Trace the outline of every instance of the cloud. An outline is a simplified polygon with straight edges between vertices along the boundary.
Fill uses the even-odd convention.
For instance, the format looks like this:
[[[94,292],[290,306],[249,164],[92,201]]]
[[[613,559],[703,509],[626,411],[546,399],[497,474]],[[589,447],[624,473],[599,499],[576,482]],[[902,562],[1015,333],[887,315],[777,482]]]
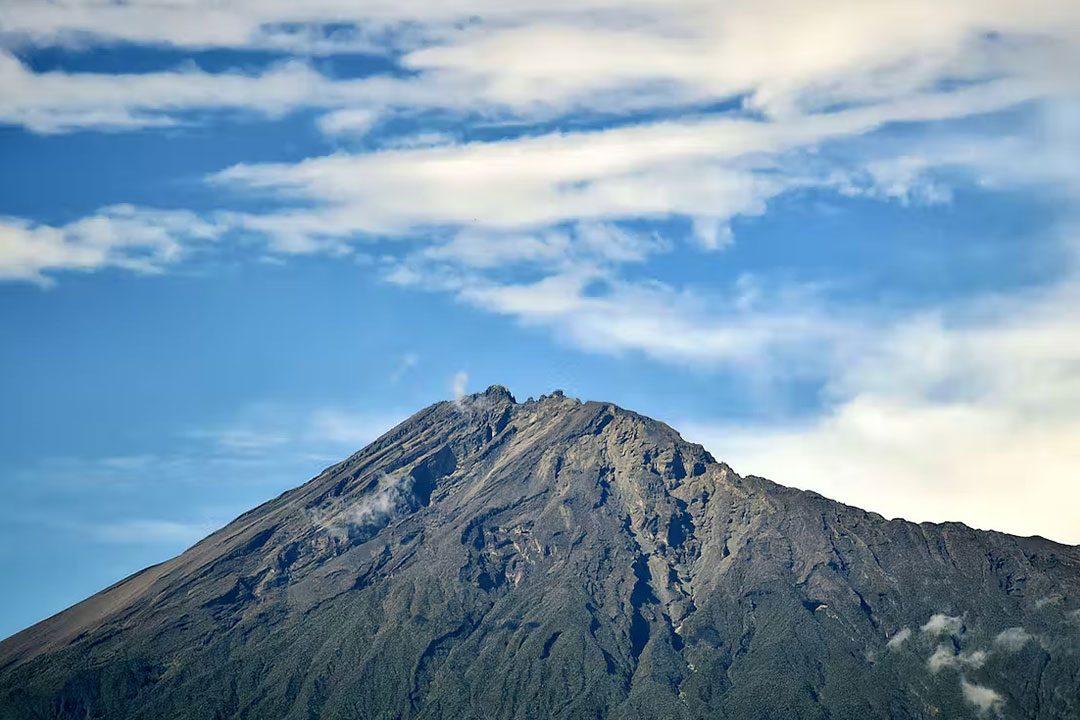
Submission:
[[[193,523],[154,519],[132,519],[93,526],[89,528],[95,538],[106,542],[128,544],[155,544],[159,543],[170,544],[191,544],[211,533],[216,528],[216,524],[201,522]]]
[[[171,441],[169,452],[119,455],[50,458],[13,471],[12,502],[3,508],[4,522],[25,524],[30,532],[45,528],[74,533],[75,537],[103,543],[156,546],[161,553],[179,552],[246,510],[277,495],[359,449],[395,425],[405,415],[383,414],[346,407],[303,408],[264,403],[241,412],[224,425],[185,432]],[[213,504],[185,514],[176,508],[190,508],[192,496],[214,497]],[[362,507],[352,514],[363,518]]]
[[[742,293],[718,290],[708,296],[689,290],[682,290],[658,281],[628,282],[602,271],[584,271],[576,273],[556,274],[531,283],[472,283],[458,291],[461,300],[484,310],[513,317],[525,326],[545,328],[567,343],[590,352],[610,354],[638,352],[662,362],[703,367],[734,365],[745,369],[756,363],[756,373],[767,374],[786,352],[815,346],[844,329],[823,314],[808,293],[792,288],[791,297],[769,298],[769,305],[746,304]],[[801,307],[796,297],[806,301]]]
[[[308,205],[264,214],[224,213],[212,221],[228,230],[265,237],[272,253],[349,253],[351,242],[368,237],[434,234],[436,242],[413,261],[453,260],[474,266],[574,260],[578,248],[642,259],[656,250],[622,242],[634,236],[616,227],[620,221],[687,219],[698,246],[717,250],[733,243],[730,220],[763,214],[772,198],[814,186],[898,198],[943,196],[924,176],[947,156],[954,162],[971,164],[985,152],[955,152],[855,160],[855,171],[806,162],[822,143],[860,137],[892,122],[920,123],[978,115],[1059,94],[1061,80],[980,68],[980,81],[942,89],[939,83],[914,84],[824,113],[812,104],[798,113],[773,113],[763,119],[753,112],[626,124],[597,130],[514,137],[499,141],[458,143],[444,137],[435,145],[402,146],[393,136],[382,139],[383,150],[312,158],[293,164],[239,164],[213,176],[226,186],[302,201]],[[476,10],[502,19],[406,55],[405,64],[421,76],[408,78],[380,75],[347,80],[331,80],[300,61],[285,62],[257,73],[208,73],[195,69],[125,75],[31,71],[9,53],[0,57],[6,92],[0,103],[0,116],[43,132],[95,126],[117,128],[182,122],[191,110],[239,109],[274,115],[300,107],[330,108],[317,122],[328,135],[365,130],[385,112],[415,112],[452,103],[454,111],[483,113],[492,99],[468,91],[476,73],[534,73],[529,58],[466,71],[473,59],[488,57],[463,48],[480,47],[505,32],[553,34],[553,41],[577,43],[581,35],[540,24],[518,7],[508,11],[484,5]],[[645,17],[662,14],[664,23],[632,21],[641,26],[629,35],[625,29],[602,35],[667,45],[669,34],[649,35],[672,21],[690,33],[703,26],[699,9],[659,8],[646,3],[638,9]],[[8,12],[8,25],[16,35],[23,20],[30,37],[64,31],[64,21],[93,22],[82,13],[70,15],[56,8],[42,15],[19,3]],[[751,38],[787,30],[745,8],[733,15],[738,22],[717,25],[725,42],[752,50],[757,45],[728,37],[733,32],[749,32]],[[811,11],[815,23],[850,23],[864,31],[894,32],[889,23],[850,18],[867,14],[860,6],[842,14],[824,5]],[[365,7],[372,17],[446,20],[458,11],[423,6],[404,12]],[[238,43],[262,26],[258,9],[234,7]],[[1030,24],[1036,20],[984,9],[979,23]],[[965,6],[952,39],[965,37],[978,8]],[[308,8],[313,18],[348,16],[348,7]],[[599,65],[590,71],[604,77],[602,40],[588,56]],[[1035,23],[1060,33],[1055,15]],[[595,89],[589,74],[579,80],[591,98]],[[578,222],[579,230],[569,235],[557,226]],[[94,5],[92,14],[128,11]],[[545,75],[537,85],[542,89],[557,86]],[[162,8],[141,6],[139,13],[155,15]],[[590,245],[591,229],[608,234]],[[785,12],[805,13],[803,6],[785,6]],[[421,272],[411,267],[397,270],[396,276]],[[564,9],[582,23],[587,15]],[[793,69],[804,72],[805,57]]]
[[[388,416],[354,412],[331,408],[323,408],[315,411],[311,414],[308,428],[303,434],[304,441],[335,446],[357,450],[374,440],[395,425],[397,421]]]
[[[989,712],[998,710],[1003,705],[1004,701],[1000,694],[991,688],[975,684],[962,677],[961,682],[961,688],[965,701],[974,706],[980,715]]]
[[[418,262],[443,263],[467,268],[484,269],[503,267],[519,263],[538,265],[560,262],[570,254],[570,239],[565,233],[551,232],[534,234],[506,235],[470,230],[464,230],[445,242],[432,245],[419,252],[414,259]]]
[[[588,284],[610,275],[621,265],[643,263],[655,255],[669,252],[673,245],[658,233],[629,229],[606,223],[578,223],[568,227],[529,233],[504,233],[467,229],[457,233],[447,240],[435,242],[384,265],[385,279],[396,284],[421,289],[457,293],[462,300],[476,303],[489,310],[490,303],[483,295],[490,291],[511,286],[504,283],[508,271],[520,271],[533,275],[540,273],[547,275],[549,283],[555,283],[554,277],[577,278]]]
[[[1052,285],[1009,296],[990,294],[932,310],[879,319],[877,325],[834,313],[832,319],[844,329],[833,333],[822,372],[827,379],[822,413],[804,420],[709,424],[677,421],[683,432],[738,468],[889,515],[916,521],[962,520],[976,526],[1024,534],[1041,534],[1065,542],[1080,542],[1076,524],[1068,509],[1080,501],[1080,490],[1072,480],[1080,455],[1074,440],[1080,432],[1080,285],[1066,264],[1066,278]]]
[[[786,192],[809,187],[848,186],[834,173],[817,171],[789,156],[825,142],[870,132],[889,122],[922,122],[996,111],[1032,97],[1024,87],[991,83],[949,93],[929,93],[875,106],[769,122],[741,117],[713,117],[648,123],[590,131],[549,134],[496,141],[337,154],[290,163],[237,164],[211,177],[220,185],[308,203],[307,207],[263,215],[241,215],[236,220],[248,229],[287,238],[297,246],[296,237],[344,237],[360,234],[400,235],[431,228],[480,229],[493,232],[530,231],[574,221],[603,222],[681,217],[692,219],[699,244],[714,249],[731,243],[726,226],[733,217],[763,214],[769,200]]]
[[[1052,595],[1041,597],[1035,601],[1034,606],[1036,610],[1040,610],[1050,605],[1058,605],[1064,601],[1064,596],[1057,594],[1052,594]]]
[[[39,44],[86,44],[87,38],[104,43],[118,40],[151,45],[163,44],[189,48],[226,47],[280,48],[308,52],[321,52],[378,49],[380,41],[416,33],[405,27],[393,32],[395,26],[425,22],[433,24],[451,24],[481,13],[505,14],[497,4],[483,0],[464,4],[432,2],[409,3],[407,8],[398,3],[375,0],[359,6],[340,0],[319,0],[299,7],[291,3],[242,0],[224,5],[207,0],[180,3],[116,3],[105,0],[74,0],[60,4],[43,4],[27,0],[15,0],[2,6],[0,25],[11,40]],[[515,3],[516,12],[541,5],[537,3]],[[356,23],[359,27],[340,27]]]
[[[994,639],[994,645],[1007,651],[1012,652],[1018,651],[1034,637],[1022,627],[1013,627],[1002,631]]]
[[[347,406],[298,407],[271,403],[259,403],[238,412],[236,417],[219,427],[201,428],[186,434],[200,444],[208,441],[222,454],[244,458],[272,458],[284,455],[320,457],[330,462],[351,454],[371,442],[405,418],[405,413],[375,413]]]
[[[419,364],[419,354],[412,352],[408,352],[401,355],[396,366],[389,377],[391,383],[396,383],[402,379],[402,377]]]
[[[963,631],[963,621],[961,616],[950,616],[942,613],[938,613],[931,616],[927,622],[920,629],[922,633],[935,637],[943,635],[957,636]]]
[[[464,371],[458,371],[454,376],[452,381],[451,388],[454,400],[459,403],[465,397],[469,378],[468,373]]]
[[[356,136],[366,134],[374,125],[379,117],[372,110],[360,108],[350,108],[332,112],[322,116],[317,120],[319,129],[326,135],[351,135]]]
[[[931,87],[943,78],[976,79],[995,74],[1029,78],[1033,53],[1018,36],[1054,38],[1046,44],[1068,55],[1063,43],[1075,30],[1077,13],[1046,2],[1030,16],[1000,4],[956,3],[949,14],[929,2],[898,3],[808,2],[783,1],[749,4],[673,3],[638,9],[642,15],[624,14],[622,23],[567,18],[561,22],[527,21],[507,28],[483,27],[405,56],[405,64],[412,69],[468,78],[492,102],[511,106],[592,104],[689,103],[743,95],[748,105],[776,115],[894,96]],[[987,36],[994,27],[999,43]]]
[[[261,453],[286,443],[288,439],[285,435],[257,431],[245,428],[229,428],[216,433],[216,439],[219,446],[225,450],[243,453]]]
[[[653,0],[561,2],[469,0],[462,2],[368,2],[358,5],[332,0],[304,4],[242,1],[225,6],[205,0],[177,4],[115,3],[87,0],[45,5],[28,0],[5,3],[0,20],[10,41],[46,44],[113,40],[192,47],[272,47],[312,53],[348,49],[401,55],[403,67],[445,91],[463,88],[473,104],[512,108],[591,107],[615,108],[694,103],[745,95],[748,105],[776,114],[911,93],[950,79],[963,82],[1001,75],[1027,81],[1049,74],[1065,75],[1080,14],[1066,2],[1036,0],[1021,7],[1007,1],[956,0],[945,10],[929,0],[883,0],[875,3],[781,0],[753,3],[704,3],[699,0]]]
[[[670,251],[674,244],[659,235],[626,230],[629,223],[685,217],[702,247],[720,248],[731,241],[727,222],[737,216],[763,213],[770,198],[807,187],[831,187],[845,194],[860,192],[909,200],[917,196],[938,202],[940,190],[929,187],[923,175],[939,165],[971,165],[978,153],[912,158],[893,148],[883,156],[856,149],[853,170],[814,169],[800,155],[826,140],[862,136],[888,122],[942,119],[999,109],[1032,97],[1023,85],[988,83],[953,92],[927,93],[872,107],[858,107],[809,118],[769,121],[731,117],[650,123],[596,131],[542,135],[501,141],[335,155],[287,165],[237,165],[215,176],[215,181],[313,203],[310,207],[264,216],[240,215],[240,226],[270,235],[272,244],[298,252],[313,252],[350,239],[384,235],[435,237],[428,245],[389,267],[385,278],[398,284],[450,292],[475,307],[512,317],[524,325],[544,327],[574,346],[603,353],[641,352],[661,361],[702,365],[763,360],[763,374],[778,366],[775,352],[800,347],[798,373],[819,370],[804,367],[813,356],[826,365],[840,342],[858,346],[849,352],[855,357],[871,343],[883,318],[861,319],[795,290],[796,300],[777,299],[768,307],[742,305],[745,295],[718,308],[714,297],[651,280],[627,281],[619,277],[618,266]],[[524,267],[544,274],[538,281],[507,280],[502,270]],[[903,168],[885,169],[893,159]]]
[[[93,215],[59,227],[31,223],[22,219],[0,217],[0,279],[23,280],[45,284],[51,281],[50,275],[60,272],[86,272],[112,268],[146,274],[158,273],[182,260],[193,250],[220,236],[221,229],[191,212],[151,210],[119,205],[106,208]]]
[[[367,92],[366,85],[359,81],[336,81],[323,76],[301,61],[288,61],[256,74],[238,72],[210,73],[191,67],[171,71],[128,74],[53,71],[33,72],[12,55],[0,50],[0,84],[5,91],[0,98],[0,122],[22,125],[35,132],[55,133],[81,129],[125,130],[134,128],[169,126],[184,121],[183,113],[200,110],[238,110],[277,115],[302,107],[334,107],[360,101]],[[345,114],[322,119],[329,131],[341,131],[350,123],[355,124],[363,111],[352,110]]]
[[[936,673],[943,669],[956,669],[963,668],[978,669],[985,663],[988,657],[988,653],[981,650],[965,653],[958,653],[946,645],[939,645],[934,652],[928,659],[927,666],[931,673]]]
[[[366,528],[383,524],[401,510],[406,500],[406,494],[411,487],[412,479],[408,474],[383,475],[379,478],[373,491],[354,502],[328,508],[310,510],[310,515],[315,525],[340,541],[345,541],[353,530]]]
[[[897,632],[890,638],[886,644],[887,647],[890,651],[898,649],[911,637],[912,633],[911,628],[904,627]]]

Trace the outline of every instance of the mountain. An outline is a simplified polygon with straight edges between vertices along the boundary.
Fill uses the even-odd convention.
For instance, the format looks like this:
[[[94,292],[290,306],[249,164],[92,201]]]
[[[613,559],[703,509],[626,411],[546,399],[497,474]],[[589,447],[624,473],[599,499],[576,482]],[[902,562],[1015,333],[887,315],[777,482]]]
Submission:
[[[742,477],[667,426],[607,403],[579,402],[560,393],[521,403],[497,385],[478,395],[430,406],[320,476],[243,515],[172,560],[149,568],[0,643],[0,718],[255,718],[763,718],[1080,718],[1080,548],[965,527],[892,520],[756,477]]]

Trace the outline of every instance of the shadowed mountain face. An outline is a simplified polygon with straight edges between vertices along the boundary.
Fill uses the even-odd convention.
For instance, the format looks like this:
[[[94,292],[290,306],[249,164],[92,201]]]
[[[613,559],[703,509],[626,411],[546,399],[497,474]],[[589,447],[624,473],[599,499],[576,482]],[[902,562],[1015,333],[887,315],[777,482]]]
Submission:
[[[424,409],[360,452],[307,483],[249,512],[173,560],[145,570],[0,644],[0,718],[740,718],[1078,718],[1080,708],[1080,548],[968,528],[894,521],[755,477],[742,478],[663,424],[607,404],[553,396],[518,404],[504,388],[494,387],[484,393]]]

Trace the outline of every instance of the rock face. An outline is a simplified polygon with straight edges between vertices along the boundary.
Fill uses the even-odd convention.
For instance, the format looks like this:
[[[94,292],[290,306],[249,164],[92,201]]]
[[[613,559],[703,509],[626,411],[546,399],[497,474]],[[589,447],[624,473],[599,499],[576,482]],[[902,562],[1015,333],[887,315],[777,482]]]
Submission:
[[[520,404],[502,387],[424,409],[360,452],[303,485],[247,513],[173,560],[151,567],[0,644],[0,718],[685,718],[1079,718],[1080,707],[1080,548],[964,527],[894,521],[756,477],[741,477],[663,424],[607,404],[552,396]]]

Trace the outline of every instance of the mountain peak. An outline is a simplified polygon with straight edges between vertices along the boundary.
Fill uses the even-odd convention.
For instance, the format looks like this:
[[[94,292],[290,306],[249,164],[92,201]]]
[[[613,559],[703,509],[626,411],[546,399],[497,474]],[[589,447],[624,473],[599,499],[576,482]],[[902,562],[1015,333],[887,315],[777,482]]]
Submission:
[[[479,395],[484,397],[491,398],[504,399],[512,403],[516,403],[517,402],[514,396],[508,388],[499,384],[492,384]]]
[[[895,521],[733,471],[665,424],[608,403],[575,401],[558,391],[523,404],[497,384],[478,394],[430,406],[307,483],[243,515],[173,560],[151,567],[0,644],[0,717],[257,718],[265,717],[488,718],[620,716],[625,718],[970,716],[969,683],[1020,717],[1080,717],[1080,658],[1072,649],[1080,591],[1080,549],[959,527]],[[1039,668],[1040,683],[1028,682],[1016,663]]]

